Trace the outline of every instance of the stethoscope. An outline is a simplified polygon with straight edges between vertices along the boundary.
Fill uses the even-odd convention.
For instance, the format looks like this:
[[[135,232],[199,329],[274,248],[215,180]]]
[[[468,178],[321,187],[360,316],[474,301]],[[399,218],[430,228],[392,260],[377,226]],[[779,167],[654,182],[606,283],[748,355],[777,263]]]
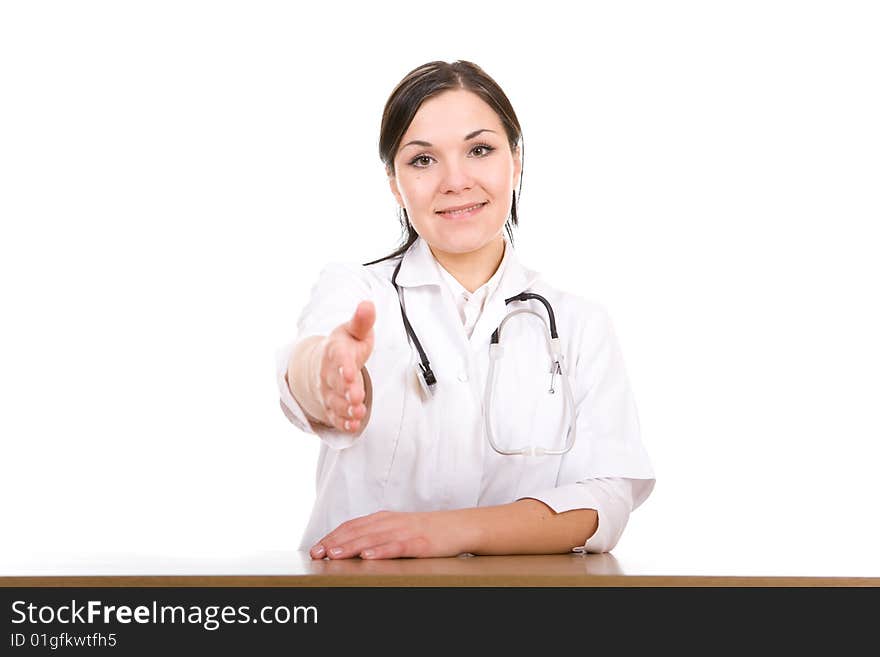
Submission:
[[[563,455],[572,449],[576,438],[575,407],[572,392],[567,374],[563,367],[564,357],[556,329],[555,315],[549,302],[542,296],[532,292],[526,291],[504,300],[506,305],[516,301],[538,300],[545,306],[549,320],[549,331],[543,317],[535,311],[525,308],[516,309],[507,314],[492,334],[489,349],[489,364],[485,394],[485,425],[488,441],[496,452],[503,455],[546,456]],[[491,420],[491,414],[495,365],[503,356],[503,348],[500,342],[501,331],[506,323],[514,316],[527,313],[537,316],[543,325],[552,361],[549,394],[555,394],[554,379],[558,375],[561,379],[567,404],[569,424],[564,448],[553,450],[535,446],[528,446],[509,450],[501,449],[495,442]],[[418,351],[420,361],[417,366],[418,379],[427,396],[433,395],[437,381],[426,354],[409,321],[405,311],[401,288],[395,283],[403,259],[401,258],[395,269],[391,280],[397,292],[404,326],[408,336]]]

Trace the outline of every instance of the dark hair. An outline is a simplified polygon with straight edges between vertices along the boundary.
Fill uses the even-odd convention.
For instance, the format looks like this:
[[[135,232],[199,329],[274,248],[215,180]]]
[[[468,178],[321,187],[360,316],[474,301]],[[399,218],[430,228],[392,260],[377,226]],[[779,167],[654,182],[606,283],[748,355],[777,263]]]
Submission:
[[[508,98],[499,85],[477,65],[468,61],[458,60],[451,63],[435,61],[422,65],[408,73],[395,87],[385,105],[380,129],[379,148],[380,158],[390,172],[394,174],[394,158],[402,138],[423,102],[447,90],[464,89],[475,93],[495,111],[502,122],[512,153],[522,140],[522,132],[518,119]],[[399,217],[402,228],[401,246],[391,254],[364,264],[369,265],[402,255],[417,239],[418,235],[408,218],[406,210],[402,208]],[[510,216],[504,225],[513,244],[512,228],[518,225],[517,212],[517,193],[513,190]],[[522,170],[520,176],[520,191],[522,178]]]

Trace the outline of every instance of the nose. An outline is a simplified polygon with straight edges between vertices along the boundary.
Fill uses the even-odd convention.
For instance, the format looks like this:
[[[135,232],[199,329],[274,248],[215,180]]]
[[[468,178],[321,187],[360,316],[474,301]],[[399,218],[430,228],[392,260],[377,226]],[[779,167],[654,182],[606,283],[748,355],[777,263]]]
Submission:
[[[444,175],[442,181],[442,191],[445,193],[458,193],[469,189],[473,187],[473,176],[469,171],[466,163],[454,161],[450,161],[444,168]]]

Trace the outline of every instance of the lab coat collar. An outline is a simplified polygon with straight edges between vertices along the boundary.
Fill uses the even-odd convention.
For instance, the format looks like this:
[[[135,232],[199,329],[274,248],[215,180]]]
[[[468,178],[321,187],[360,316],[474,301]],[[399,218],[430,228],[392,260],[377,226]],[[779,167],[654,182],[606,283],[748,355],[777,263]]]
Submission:
[[[444,282],[437,263],[426,241],[419,237],[404,255],[396,280],[399,287],[413,287],[425,285],[443,286]],[[506,262],[502,277],[492,296],[494,298],[500,297],[503,306],[503,299],[520,293],[527,289],[539,276],[538,272],[526,268],[519,262],[515,250],[509,240],[509,236],[504,232]]]
[[[425,285],[435,285],[442,286],[443,282],[434,257],[427,243],[419,236],[405,253],[396,278],[397,285],[401,287],[413,287]]]

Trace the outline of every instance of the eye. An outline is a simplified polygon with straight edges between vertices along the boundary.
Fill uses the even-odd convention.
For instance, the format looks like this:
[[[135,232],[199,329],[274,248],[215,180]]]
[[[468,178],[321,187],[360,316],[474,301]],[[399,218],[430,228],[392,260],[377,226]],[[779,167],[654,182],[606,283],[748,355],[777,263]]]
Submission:
[[[484,155],[480,155],[479,157],[484,157],[496,149],[493,147],[486,144],[478,144],[473,147],[472,152],[473,152],[480,148],[483,152],[484,150]]]
[[[409,161],[409,165],[418,168],[426,168],[430,165],[430,161],[434,159],[430,156],[425,154],[419,154]],[[475,157],[482,158],[488,156],[491,152],[495,150],[495,147],[482,143],[473,146],[470,153],[474,153],[479,150]]]
[[[409,162],[410,165],[419,168],[426,168],[428,165],[427,161],[423,164],[418,164],[424,161],[434,159],[427,155],[418,155]]]

